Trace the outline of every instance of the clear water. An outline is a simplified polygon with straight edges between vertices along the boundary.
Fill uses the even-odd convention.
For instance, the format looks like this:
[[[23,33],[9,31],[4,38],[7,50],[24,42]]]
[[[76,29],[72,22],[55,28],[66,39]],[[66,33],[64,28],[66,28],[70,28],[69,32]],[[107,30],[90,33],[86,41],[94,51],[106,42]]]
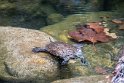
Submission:
[[[67,37],[67,31],[71,29],[67,27],[73,27],[77,24],[90,22],[95,21],[101,21],[100,16],[111,16],[109,17],[111,18],[106,20],[109,21],[112,19],[124,18],[124,14],[123,16],[124,10],[124,1],[122,0],[112,0],[114,1],[108,0],[53,0],[55,1],[49,0],[32,0],[34,1],[27,0],[18,2],[18,0],[1,0],[0,3],[0,26],[9,26],[26,28],[33,29],[41,30],[47,33],[48,33],[57,39],[68,43],[73,43],[68,40]],[[112,57],[116,57],[114,56],[118,54],[117,53],[116,49],[119,49],[122,44],[123,46],[124,42],[124,38],[120,38],[117,40],[109,43],[103,44],[97,44],[96,47],[101,50],[97,53],[93,53],[92,49],[92,45],[86,45],[86,47],[84,50],[86,51],[86,55],[87,55],[91,54],[92,55],[86,58],[95,58],[93,59],[89,59],[90,60],[94,62],[93,64],[92,62],[93,67],[95,65],[95,60],[94,59],[99,59],[102,60],[101,57],[104,57],[101,54],[102,52],[106,55],[108,51],[112,53],[113,54]],[[56,80],[59,79],[65,79],[78,76],[82,76],[79,73],[81,72],[74,72],[66,66],[60,68],[60,72],[61,72],[59,76]],[[122,31],[117,30],[116,25],[114,25],[110,23],[108,23],[108,27],[112,27],[111,33],[112,32],[116,33],[120,36],[124,37],[124,32]],[[105,58],[105,62],[107,63],[101,63],[98,65],[105,66],[109,71],[109,67],[112,71],[113,64],[115,62],[110,62],[109,60]],[[11,81],[3,80],[1,79],[0,83],[12,83]],[[91,74],[91,72],[86,75],[95,74],[97,73],[92,72]],[[96,57],[93,55],[101,55],[101,56],[100,57]],[[56,14],[59,14],[57,18]],[[113,63],[111,64],[106,64],[108,63]],[[108,56],[105,56],[106,57],[108,58]],[[33,81],[34,82],[29,82],[31,83],[35,82]],[[80,66],[79,69],[80,71]],[[62,14],[62,18],[61,16]]]

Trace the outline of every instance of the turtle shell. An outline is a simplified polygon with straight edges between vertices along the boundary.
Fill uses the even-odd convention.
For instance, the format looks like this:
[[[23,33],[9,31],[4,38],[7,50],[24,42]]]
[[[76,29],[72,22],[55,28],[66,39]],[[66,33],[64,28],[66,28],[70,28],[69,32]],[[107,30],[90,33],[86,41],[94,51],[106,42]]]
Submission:
[[[61,42],[55,41],[57,42],[52,42],[46,46],[46,50],[50,53],[54,55],[61,57],[59,58],[64,58],[68,57],[71,58],[75,58],[75,55],[77,51],[77,48],[72,45]]]

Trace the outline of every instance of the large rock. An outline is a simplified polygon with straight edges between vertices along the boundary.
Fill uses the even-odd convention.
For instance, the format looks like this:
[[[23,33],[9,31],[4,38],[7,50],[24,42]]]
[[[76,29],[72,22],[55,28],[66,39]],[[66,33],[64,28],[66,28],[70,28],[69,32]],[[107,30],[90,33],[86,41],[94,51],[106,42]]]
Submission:
[[[44,82],[52,80],[55,78],[56,78],[57,74],[59,74],[58,71],[58,64],[56,60],[51,57],[52,56],[46,53],[34,53],[32,52],[32,48],[36,46],[44,47],[46,44],[50,43],[50,38],[52,41],[56,41],[52,37],[43,32],[42,32],[35,30],[26,29],[9,27],[0,27],[0,78],[7,80],[11,80],[13,79],[17,81],[18,81],[19,78],[20,81],[27,80],[35,80],[35,82],[38,80]]]
[[[51,83],[110,83],[110,79],[106,77],[109,77],[106,75],[95,75],[93,76],[89,76],[79,77],[67,79],[62,80],[58,80]]]

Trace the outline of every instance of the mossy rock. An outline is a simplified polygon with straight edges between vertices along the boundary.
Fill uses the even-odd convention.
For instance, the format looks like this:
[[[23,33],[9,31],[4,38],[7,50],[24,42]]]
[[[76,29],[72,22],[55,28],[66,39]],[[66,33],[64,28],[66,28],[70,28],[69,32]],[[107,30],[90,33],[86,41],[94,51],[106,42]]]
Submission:
[[[50,25],[46,27],[41,28],[40,30],[45,32],[49,34],[54,37],[60,41],[67,42],[65,43],[70,43],[72,44],[76,42],[71,41],[68,37],[68,31],[73,30],[75,29],[75,25],[80,24],[84,24],[88,22],[94,22],[104,20],[108,23],[107,27],[110,28],[110,32],[116,33],[119,36],[123,36],[123,37],[119,37],[119,38],[114,40],[107,43],[99,43],[95,44],[97,51],[95,51],[93,46],[91,42],[91,44],[84,44],[84,45],[83,49],[82,49],[85,55],[85,56],[89,62],[92,69],[94,70],[95,67],[99,66],[104,68],[109,72],[111,72],[116,62],[114,59],[116,58],[119,50],[122,44],[123,46],[124,42],[124,39],[123,31],[118,30],[118,27],[110,21],[112,20],[112,19],[117,17],[118,15],[117,13],[111,12],[88,12],[85,14],[79,14],[71,15],[66,18],[65,19],[64,21],[54,24],[55,25]],[[93,70],[93,72],[88,70],[86,71],[81,71],[80,70],[77,72],[77,71],[74,70],[80,66],[76,64],[70,64],[74,66],[71,66],[70,67],[71,70],[71,67],[73,67],[72,72],[76,72],[72,74],[74,74],[78,73],[78,72],[84,72],[79,74],[80,75],[84,75],[95,74]],[[103,16],[107,16],[110,18],[101,19],[100,17]],[[79,68],[82,68],[82,69],[83,70],[83,68],[83,67],[81,67]],[[89,73],[86,72],[88,71]]]
[[[17,82],[25,82],[23,83],[29,82],[29,81],[34,83],[34,82],[38,83],[43,82],[49,82],[53,80],[55,80],[59,73],[58,68],[58,62],[52,56],[47,53],[33,53],[32,50],[33,47],[38,47],[38,46],[42,47],[42,44],[44,48],[45,46],[46,45],[50,43],[50,42],[49,38],[53,40],[51,41],[55,41],[55,39],[43,32],[41,32],[37,30],[26,29],[17,27],[16,28],[12,27],[0,27],[0,79],[5,80],[5,81],[14,83]]]
[[[31,0],[33,1],[27,0],[3,0],[1,1],[0,2],[0,16],[1,14],[0,19],[1,17],[0,21],[0,25],[3,26],[12,26],[16,27],[14,26],[20,27],[36,29],[40,29],[39,28],[44,26],[47,25],[47,20],[46,22],[47,16],[48,16],[53,13],[56,13],[56,11],[50,3],[43,3],[44,0]]]
[[[63,20],[64,17],[60,14],[54,13],[52,14],[50,14],[47,18],[47,23],[50,24],[54,24],[59,22]]]

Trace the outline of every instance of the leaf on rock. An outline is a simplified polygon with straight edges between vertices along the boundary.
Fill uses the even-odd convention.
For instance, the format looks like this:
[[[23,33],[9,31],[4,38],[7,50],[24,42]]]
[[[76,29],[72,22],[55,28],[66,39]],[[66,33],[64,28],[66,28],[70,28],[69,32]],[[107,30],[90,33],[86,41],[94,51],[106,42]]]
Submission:
[[[93,29],[98,33],[103,32],[104,31],[104,27],[100,25],[102,24],[99,22],[90,22],[92,23],[88,23],[86,24],[90,26],[88,27]]]
[[[96,35],[97,41],[103,42],[107,42],[111,39],[113,39],[109,36],[104,34],[106,33],[102,32]]]
[[[108,33],[109,30],[110,29],[106,29],[106,32],[104,30],[105,28],[104,27],[99,25],[99,22],[96,22],[92,23],[86,23],[88,24],[83,26],[81,25],[82,26],[77,26],[76,30],[75,31],[71,31],[68,33],[71,38],[79,42],[84,41],[88,41],[93,43],[100,42],[107,42],[111,40],[112,39],[114,39],[109,35],[111,34],[107,35],[106,33],[107,32],[108,34],[109,32]]]
[[[68,33],[70,37],[71,36],[74,40],[77,40],[79,42],[83,41],[83,37],[82,34],[81,34],[77,31],[72,31]]]

